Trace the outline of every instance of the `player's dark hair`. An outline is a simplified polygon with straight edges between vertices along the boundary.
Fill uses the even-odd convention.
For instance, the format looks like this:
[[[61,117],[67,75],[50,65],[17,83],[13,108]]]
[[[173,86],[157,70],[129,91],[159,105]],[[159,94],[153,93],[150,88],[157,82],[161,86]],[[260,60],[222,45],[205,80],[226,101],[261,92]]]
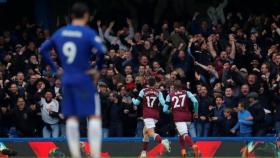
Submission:
[[[86,13],[89,13],[89,9],[87,5],[86,4],[81,2],[79,2],[75,3],[72,7],[71,11],[71,15],[75,18],[83,18]]]
[[[182,84],[181,80],[175,80],[173,84],[175,89],[178,90],[182,89]]]
[[[148,80],[148,85],[150,86],[154,86],[156,83],[156,79],[154,77],[150,77]]]

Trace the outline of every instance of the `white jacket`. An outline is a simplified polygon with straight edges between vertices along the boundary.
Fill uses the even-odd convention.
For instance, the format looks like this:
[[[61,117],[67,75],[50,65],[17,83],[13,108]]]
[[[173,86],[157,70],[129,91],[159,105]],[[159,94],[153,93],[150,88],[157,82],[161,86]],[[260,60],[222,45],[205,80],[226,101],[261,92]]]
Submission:
[[[55,124],[59,122],[59,119],[57,118],[51,117],[49,114],[49,110],[54,112],[58,112],[59,110],[59,104],[57,100],[55,99],[51,99],[53,100],[49,103],[46,102],[45,98],[41,98],[40,105],[42,106],[41,109],[42,119],[45,123],[50,124]]]

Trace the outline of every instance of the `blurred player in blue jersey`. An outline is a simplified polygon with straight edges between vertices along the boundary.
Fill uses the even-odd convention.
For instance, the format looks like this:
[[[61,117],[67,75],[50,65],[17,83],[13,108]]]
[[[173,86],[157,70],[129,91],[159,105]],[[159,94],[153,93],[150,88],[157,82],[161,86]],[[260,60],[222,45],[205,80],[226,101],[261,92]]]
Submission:
[[[81,158],[79,139],[80,139],[79,128],[79,122],[78,117],[82,117],[84,116],[89,117],[88,128],[88,138],[91,148],[91,153],[93,158],[100,158],[101,144],[101,132],[100,109],[100,103],[99,96],[93,83],[91,77],[87,72],[91,69],[90,60],[93,50],[96,50],[98,60],[97,63],[97,69],[101,69],[104,55],[106,49],[97,35],[97,33],[86,25],[89,19],[89,9],[84,3],[77,3],[73,5],[71,16],[72,23],[56,31],[51,38],[45,41],[41,46],[39,50],[43,58],[51,67],[54,72],[56,72],[56,66],[52,61],[49,52],[53,47],[55,49],[58,55],[64,71],[62,77],[64,94],[63,99],[63,114],[68,117],[66,124],[66,132],[68,143],[72,157],[77,158]]]

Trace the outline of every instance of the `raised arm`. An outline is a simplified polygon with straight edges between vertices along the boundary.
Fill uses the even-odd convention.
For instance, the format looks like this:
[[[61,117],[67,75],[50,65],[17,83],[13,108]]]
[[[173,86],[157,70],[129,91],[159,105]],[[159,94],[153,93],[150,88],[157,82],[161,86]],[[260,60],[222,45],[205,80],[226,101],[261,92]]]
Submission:
[[[114,25],[114,21],[110,22],[109,26],[106,30],[104,34],[104,36],[110,43],[114,43],[113,42],[116,37],[110,35],[110,33]]]
[[[221,8],[225,8],[227,6],[228,2],[228,0],[224,0],[220,5]]]
[[[101,27],[101,20],[98,20],[97,23],[98,28],[98,32],[100,37],[103,42],[105,41],[103,31]]]
[[[56,66],[52,60],[50,54],[49,50],[50,51],[54,46],[54,43],[52,39],[53,38],[51,38],[47,40],[40,46],[39,51],[42,56],[42,57],[46,62],[47,64],[51,66],[52,71],[55,73],[57,70]]]
[[[96,65],[98,70],[101,70],[103,64],[104,56],[107,50],[105,46],[102,42],[102,40],[94,31],[93,38],[91,38],[92,49],[97,49],[97,58]]]
[[[231,50],[229,58],[230,57],[233,61],[235,59],[236,51],[236,46],[235,41],[236,41],[233,35],[231,35],[233,34],[229,35],[229,42],[231,46]]]
[[[276,32],[280,37],[280,29],[277,25],[276,23],[272,23],[271,25],[272,27]]]
[[[127,23],[129,27],[129,34],[126,38],[128,41],[128,39],[132,39],[134,36],[134,29],[132,24],[132,20],[128,18],[127,19]]]
[[[209,52],[210,52],[213,58],[216,58],[217,54],[216,50],[214,49],[213,42],[213,38],[211,34],[208,38],[208,40],[207,44],[209,48]]]
[[[212,21],[214,21],[215,17],[215,8],[211,7],[210,6],[207,10],[207,14]]]

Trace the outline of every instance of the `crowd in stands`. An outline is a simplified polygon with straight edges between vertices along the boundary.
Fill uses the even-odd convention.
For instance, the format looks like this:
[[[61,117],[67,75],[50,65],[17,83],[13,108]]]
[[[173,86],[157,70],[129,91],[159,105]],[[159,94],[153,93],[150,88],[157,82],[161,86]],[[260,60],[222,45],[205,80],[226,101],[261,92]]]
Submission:
[[[157,86],[165,96],[173,89],[173,81],[178,79],[182,81],[187,89],[195,95],[199,103],[199,110],[198,117],[193,119],[190,131],[191,136],[195,137],[224,136],[259,136],[280,135],[280,15],[275,14],[265,15],[244,15],[239,12],[222,12],[225,4],[221,3],[215,8],[208,8],[206,17],[196,11],[191,21],[186,24],[179,21],[164,22],[159,30],[146,23],[138,29],[133,26],[133,19],[127,19],[127,23],[116,30],[114,21],[107,24],[101,20],[94,19],[90,25],[94,24],[97,31],[108,49],[97,86],[101,99],[103,137],[127,137],[142,136],[143,122],[141,107],[136,109],[132,104],[132,98],[137,96],[140,90],[146,86],[146,82],[149,77],[154,77],[157,81]],[[58,76],[52,74],[49,66],[45,64],[42,60],[38,51],[40,44],[51,36],[52,32],[26,20],[24,20],[12,29],[0,31],[0,137],[56,137],[65,136],[65,119],[61,111],[61,103],[63,94],[62,83]],[[172,115],[161,113],[161,118],[157,124],[156,131],[163,136],[176,136],[175,126],[172,122]],[[53,49],[50,53],[59,68],[60,64],[57,53]],[[81,119],[81,129],[85,135],[86,119]],[[93,68],[96,62],[94,53],[91,60]],[[57,71],[64,71],[60,67]]]

